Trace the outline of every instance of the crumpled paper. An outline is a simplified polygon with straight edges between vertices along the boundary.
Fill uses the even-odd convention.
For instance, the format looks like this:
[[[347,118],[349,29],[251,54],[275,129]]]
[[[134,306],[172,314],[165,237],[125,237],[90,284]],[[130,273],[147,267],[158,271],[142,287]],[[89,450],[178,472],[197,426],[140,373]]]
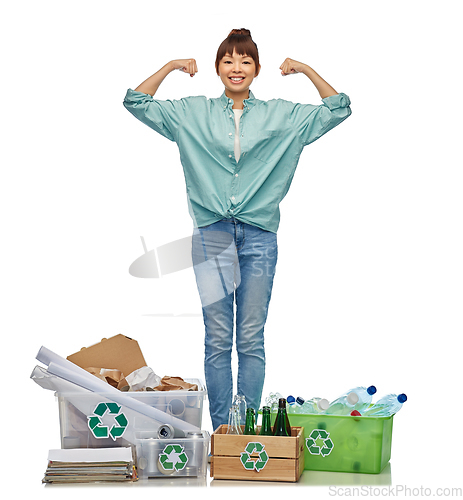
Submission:
[[[161,382],[161,378],[150,368],[148,366],[144,366],[134,371],[125,378],[129,387],[129,391],[142,391],[147,389],[156,386]]]
[[[126,380],[123,374],[120,370],[95,367],[86,367],[85,370],[112,386],[118,389],[128,385]]]
[[[166,376],[161,379],[160,384],[152,388],[155,391],[165,391],[180,390],[197,391],[198,389],[197,384],[193,384],[186,382],[180,377],[174,377]]]

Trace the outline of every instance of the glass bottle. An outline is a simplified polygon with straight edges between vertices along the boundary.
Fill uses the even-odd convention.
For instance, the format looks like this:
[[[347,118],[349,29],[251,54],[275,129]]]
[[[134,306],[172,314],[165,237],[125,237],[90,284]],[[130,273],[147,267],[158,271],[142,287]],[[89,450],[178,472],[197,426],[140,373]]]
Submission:
[[[234,405],[238,406],[239,412],[239,420],[238,425],[240,425],[244,422],[245,422],[246,417],[246,413],[247,407],[246,400],[244,395],[236,395],[234,396],[233,405]]]
[[[255,424],[255,410],[252,408],[248,408],[246,411],[246,421],[244,431],[244,435],[256,435]]]
[[[238,435],[242,434],[241,428],[239,424],[239,409],[236,405],[232,405],[229,410],[229,417],[227,430],[226,434],[231,434]]]
[[[287,414],[286,409],[286,399],[280,397],[279,402],[278,413],[276,419],[274,429],[274,436],[291,436],[291,428]]]
[[[262,424],[261,429],[259,435],[266,436],[272,436],[273,434],[272,428],[271,425],[271,418],[270,407],[268,406],[264,406],[262,410]]]

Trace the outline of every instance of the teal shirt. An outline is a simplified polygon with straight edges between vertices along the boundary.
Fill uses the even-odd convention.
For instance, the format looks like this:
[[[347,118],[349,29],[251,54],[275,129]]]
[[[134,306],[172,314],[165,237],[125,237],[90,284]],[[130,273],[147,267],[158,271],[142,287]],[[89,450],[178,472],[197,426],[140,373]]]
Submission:
[[[166,138],[177,143],[184,172],[190,212],[196,227],[202,227],[226,218],[234,217],[238,220],[275,233],[279,226],[280,217],[279,204],[289,189],[303,148],[316,140],[343,121],[351,114],[349,97],[342,93],[322,99],[322,105],[300,104],[280,99],[265,101],[256,99],[250,90],[248,99],[243,101],[244,107],[239,126],[241,154],[237,163],[234,153],[235,122],[232,107],[233,101],[223,93],[221,97],[209,99],[203,96],[186,97],[179,100],[157,100],[150,95],[128,89],[123,105],[138,119]]]

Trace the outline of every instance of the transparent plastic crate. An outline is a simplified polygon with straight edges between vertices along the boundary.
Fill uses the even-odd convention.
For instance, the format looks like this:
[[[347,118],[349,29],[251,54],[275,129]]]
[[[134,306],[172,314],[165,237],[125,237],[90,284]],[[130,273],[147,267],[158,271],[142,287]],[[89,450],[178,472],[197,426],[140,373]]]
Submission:
[[[207,395],[203,383],[196,379],[186,379],[186,382],[198,384],[198,391],[157,391],[129,392],[125,393],[128,397],[133,398],[166,413],[166,422],[162,422],[162,417],[156,421],[111,400],[111,394],[85,393],[80,392],[70,393],[56,393],[59,409],[61,448],[86,448],[130,446],[135,450],[137,459],[142,458],[139,473],[140,478],[170,476],[205,476],[204,468],[208,466],[201,460],[204,452],[207,456],[210,437],[206,431],[202,431],[199,437],[187,437],[174,435],[174,439],[158,439],[159,424],[168,423],[168,416],[172,416],[195,427],[200,431],[202,423],[203,402]],[[158,468],[159,457],[154,461],[155,453],[162,454],[167,444],[173,445],[172,450],[168,449],[171,458],[180,455],[187,463],[180,461],[174,470],[169,469],[171,461],[164,458],[167,468]]]
[[[170,439],[158,439],[149,437],[149,433],[143,432],[139,433],[136,441],[137,471],[140,479],[158,478],[163,477],[169,478],[182,477],[196,477],[205,479],[207,470],[210,436],[207,431],[202,431],[193,437]]]

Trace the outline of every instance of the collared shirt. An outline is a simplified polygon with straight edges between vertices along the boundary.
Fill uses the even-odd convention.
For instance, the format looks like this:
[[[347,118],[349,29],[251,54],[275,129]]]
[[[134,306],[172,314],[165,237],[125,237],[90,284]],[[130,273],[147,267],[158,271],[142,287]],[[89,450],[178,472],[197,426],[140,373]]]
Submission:
[[[316,140],[343,121],[351,114],[349,97],[342,93],[322,99],[322,105],[301,104],[279,99],[264,101],[256,99],[250,90],[248,99],[243,100],[244,107],[239,126],[240,156],[237,162],[234,153],[235,125],[232,100],[223,93],[219,98],[208,99],[204,96],[185,97],[179,100],[157,100],[150,95],[129,89],[122,104],[138,119],[168,139],[177,143],[185,177],[190,212],[196,227],[202,227],[226,218],[233,218],[276,234],[280,219],[279,204],[289,189],[303,148]]]

